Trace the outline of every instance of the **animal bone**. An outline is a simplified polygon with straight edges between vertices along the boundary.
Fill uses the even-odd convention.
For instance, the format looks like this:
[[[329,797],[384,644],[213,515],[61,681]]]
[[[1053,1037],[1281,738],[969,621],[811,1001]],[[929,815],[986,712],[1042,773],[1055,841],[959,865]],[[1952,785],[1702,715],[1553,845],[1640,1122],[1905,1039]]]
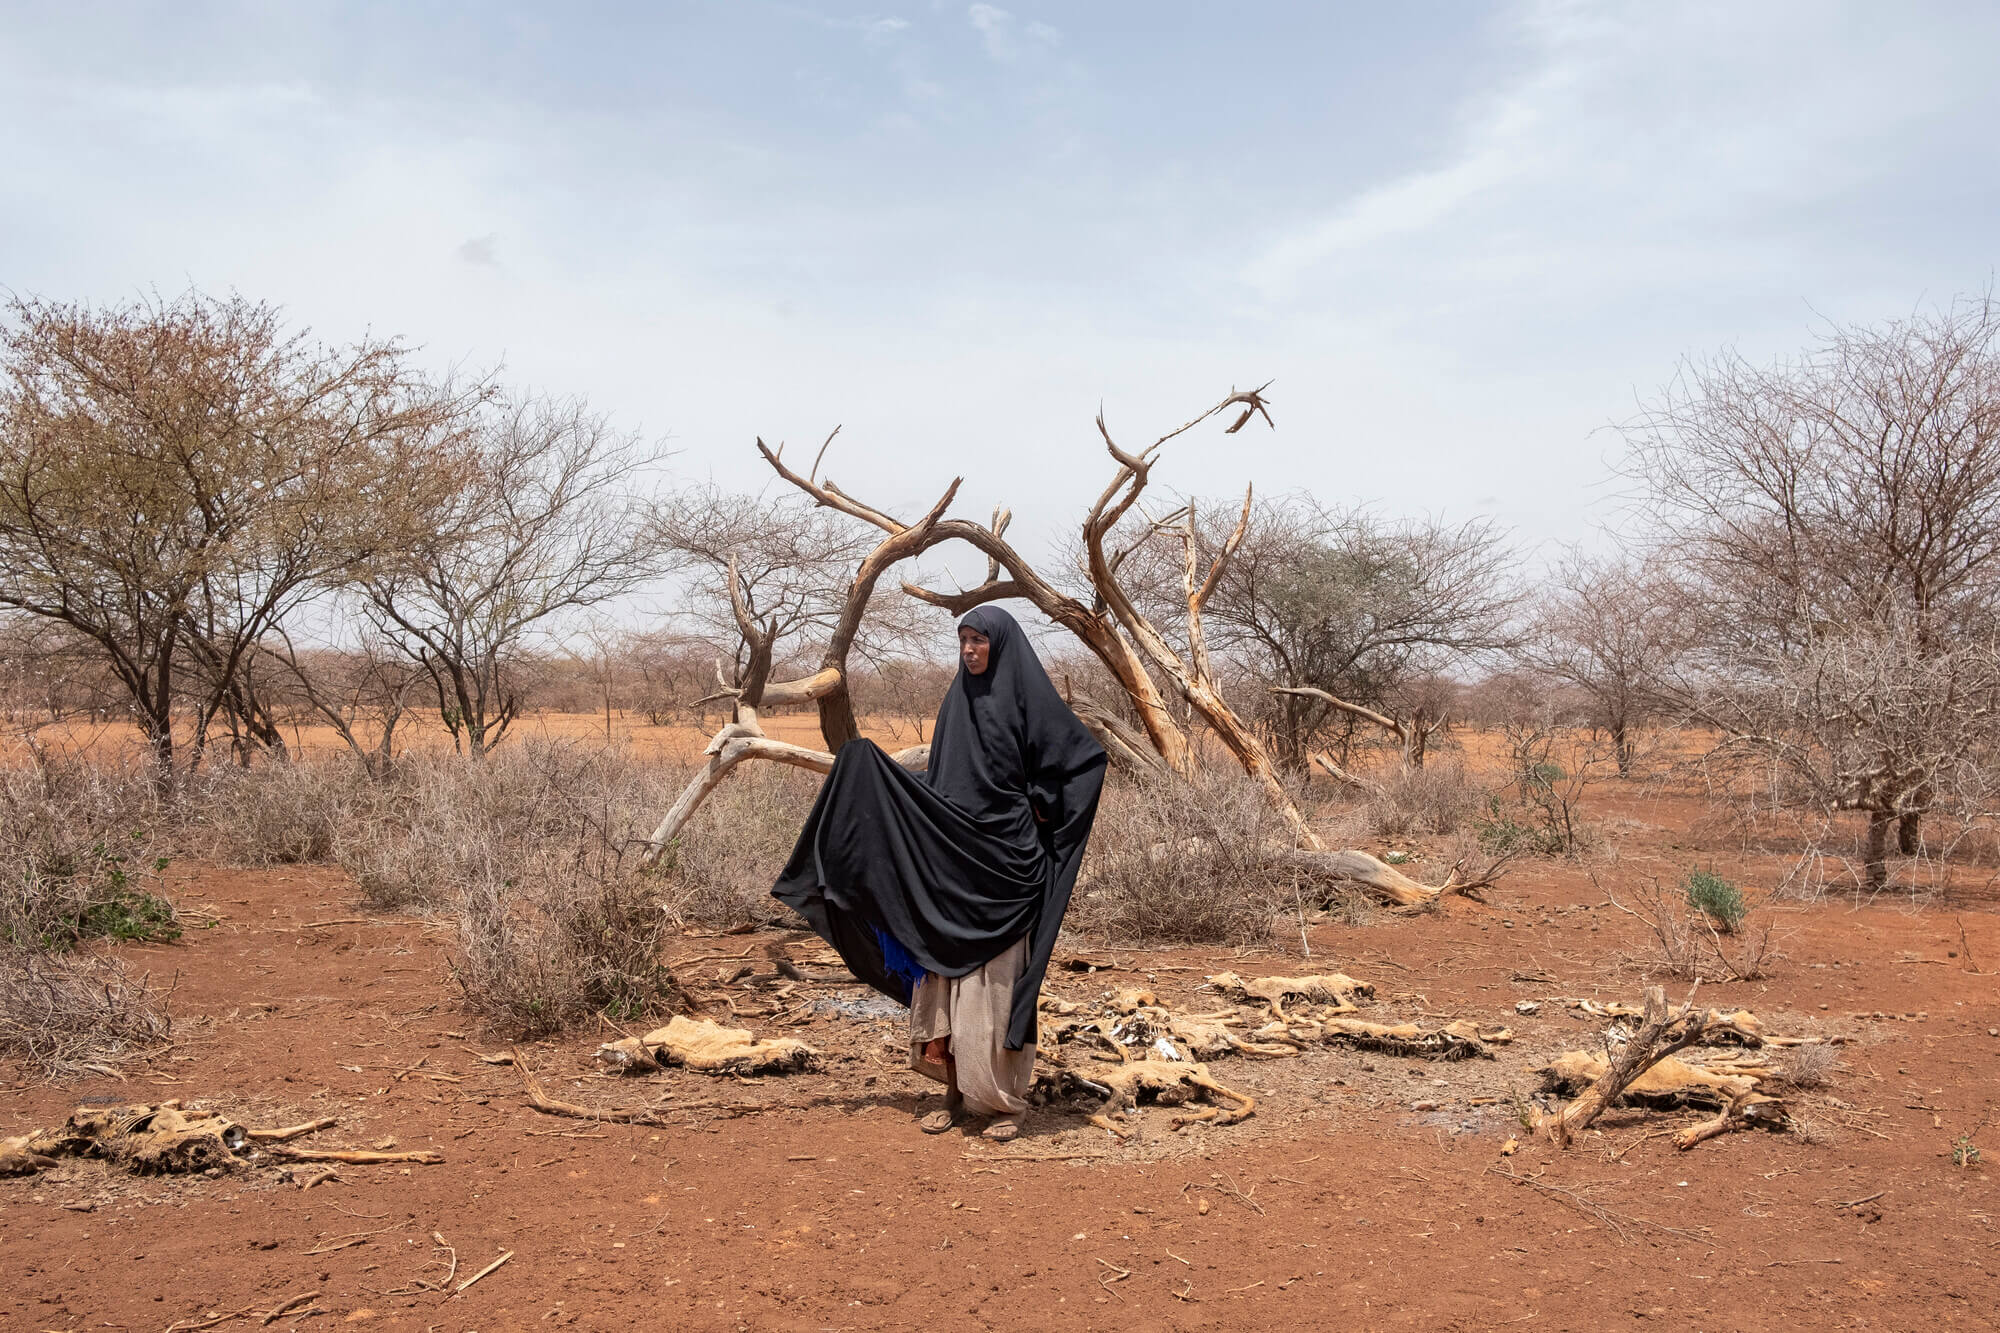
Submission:
[[[1250,1095],[1231,1089],[1211,1078],[1205,1064],[1145,1059],[1118,1065],[1091,1065],[1075,1071],[1066,1070],[1057,1076],[1058,1083],[1072,1083],[1104,1098],[1089,1120],[1123,1139],[1132,1132],[1111,1122],[1107,1113],[1135,1108],[1142,1099],[1169,1106],[1178,1106],[1204,1099],[1216,1104],[1214,1113],[1197,1113],[1179,1120],[1176,1127],[1201,1119],[1220,1125],[1233,1124],[1255,1113],[1256,1101]]]

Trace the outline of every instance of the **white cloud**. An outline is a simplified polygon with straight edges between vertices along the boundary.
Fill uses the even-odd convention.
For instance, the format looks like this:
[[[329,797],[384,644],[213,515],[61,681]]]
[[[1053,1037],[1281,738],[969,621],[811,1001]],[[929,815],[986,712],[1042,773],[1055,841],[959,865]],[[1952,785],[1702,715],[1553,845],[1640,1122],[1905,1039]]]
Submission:
[[[1281,305],[1320,305],[1380,274],[1401,282],[1400,299],[1415,306],[1437,291],[1448,301],[1490,302],[1493,293],[1606,295],[1771,265],[1763,234],[1777,224],[1825,236],[1866,205],[1870,179],[1897,171],[1908,143],[1932,138],[1950,121],[1949,99],[1971,86],[1970,41],[1955,51],[1890,23],[1866,39],[1812,5],[1600,7],[1554,1],[1519,6],[1504,29],[1524,54],[1512,77],[1464,102],[1446,144],[1385,179],[1363,185],[1332,208],[1279,227],[1258,246],[1242,275],[1261,301]]]
[[[1018,46],[1014,37],[1014,17],[1010,11],[985,3],[974,3],[967,8],[967,20],[980,34],[982,42],[989,56],[1000,63],[1011,63],[1018,56]]]

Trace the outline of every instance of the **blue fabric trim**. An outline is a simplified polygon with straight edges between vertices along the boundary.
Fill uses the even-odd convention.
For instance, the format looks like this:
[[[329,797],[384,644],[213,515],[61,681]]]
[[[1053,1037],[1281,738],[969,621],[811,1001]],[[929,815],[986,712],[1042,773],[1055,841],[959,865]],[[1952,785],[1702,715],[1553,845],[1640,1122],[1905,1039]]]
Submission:
[[[885,971],[899,983],[902,992],[901,1001],[907,1007],[910,1003],[915,986],[925,974],[925,970],[890,933],[878,926],[874,931]]]

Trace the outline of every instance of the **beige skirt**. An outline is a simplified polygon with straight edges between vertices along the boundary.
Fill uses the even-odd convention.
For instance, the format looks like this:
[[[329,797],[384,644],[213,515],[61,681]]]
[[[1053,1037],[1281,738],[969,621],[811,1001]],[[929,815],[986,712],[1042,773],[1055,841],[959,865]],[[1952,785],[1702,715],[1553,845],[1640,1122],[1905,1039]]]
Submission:
[[[913,991],[910,1013],[911,1067],[937,1081],[947,1082],[946,1067],[923,1059],[924,1044],[938,1037],[949,1037],[958,1088],[972,1112],[991,1116],[1024,1112],[1034,1073],[1035,1049],[1033,1043],[1016,1052],[1004,1049],[1015,983],[1025,969],[1027,940],[1025,935],[997,957],[965,976],[950,979],[926,974]]]

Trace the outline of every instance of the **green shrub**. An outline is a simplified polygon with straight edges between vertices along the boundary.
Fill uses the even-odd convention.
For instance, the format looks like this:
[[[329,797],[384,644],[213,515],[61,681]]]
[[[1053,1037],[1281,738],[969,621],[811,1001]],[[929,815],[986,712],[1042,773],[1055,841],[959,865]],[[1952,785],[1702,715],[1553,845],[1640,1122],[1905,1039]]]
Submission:
[[[1707,915],[1724,933],[1734,933],[1743,922],[1748,910],[1740,890],[1733,884],[1712,872],[1698,870],[1690,873],[1683,882],[1688,904]]]

